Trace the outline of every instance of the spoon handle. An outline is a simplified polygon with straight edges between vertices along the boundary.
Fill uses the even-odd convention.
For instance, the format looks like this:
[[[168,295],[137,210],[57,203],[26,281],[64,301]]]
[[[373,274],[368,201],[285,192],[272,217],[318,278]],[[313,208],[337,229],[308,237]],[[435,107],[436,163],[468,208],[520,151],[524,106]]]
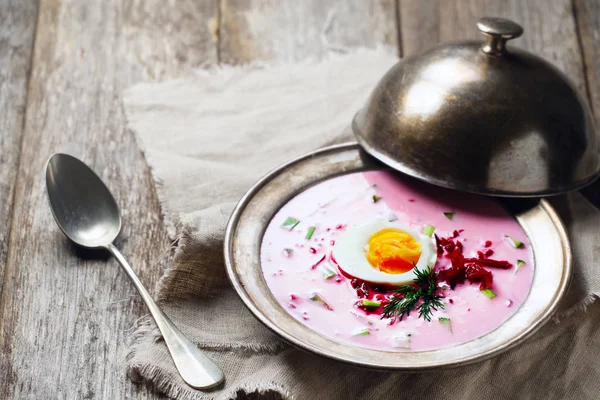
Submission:
[[[189,340],[183,335],[154,301],[120,251],[111,243],[106,247],[122,266],[148,307],[163,337],[175,364],[181,376],[185,382],[193,388],[202,389],[214,387],[223,381],[224,377],[223,373],[219,367],[207,357]]]

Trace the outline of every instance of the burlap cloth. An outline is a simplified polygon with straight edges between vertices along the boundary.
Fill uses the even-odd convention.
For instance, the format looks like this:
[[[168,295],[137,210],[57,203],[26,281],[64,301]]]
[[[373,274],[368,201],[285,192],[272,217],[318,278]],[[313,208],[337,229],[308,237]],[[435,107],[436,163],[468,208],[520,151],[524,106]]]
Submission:
[[[418,374],[383,373],[357,369],[302,352],[282,342],[253,318],[229,286],[224,273],[222,247],[225,226],[234,204],[255,181],[271,169],[292,158],[323,146],[352,139],[347,128],[356,110],[361,107],[378,80],[397,59],[390,50],[357,50],[351,54],[330,56],[324,61],[289,65],[233,67],[197,71],[195,76],[165,83],[136,85],[125,93],[124,102],[130,128],[134,131],[150,165],[169,231],[175,242],[174,256],[156,288],[156,294],[164,310],[178,327],[222,368],[226,376],[225,385],[211,392],[194,391],[181,380],[153,321],[148,317],[141,320],[134,331],[130,351],[127,357],[130,377],[136,381],[146,380],[158,390],[178,399],[228,399],[244,393],[277,391],[283,398],[306,399],[565,399],[600,399],[600,307],[593,303],[600,287],[598,272],[600,212],[579,193],[553,199],[568,227],[574,250],[574,280],[568,297],[561,306],[560,321],[552,321],[518,348],[489,361],[458,369]]]

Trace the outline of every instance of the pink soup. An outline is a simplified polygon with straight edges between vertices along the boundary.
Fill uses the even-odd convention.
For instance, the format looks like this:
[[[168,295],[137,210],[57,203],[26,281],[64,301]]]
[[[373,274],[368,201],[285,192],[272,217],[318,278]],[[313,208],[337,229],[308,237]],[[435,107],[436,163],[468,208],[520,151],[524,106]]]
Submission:
[[[514,313],[526,298],[533,278],[534,259],[526,234],[517,222],[500,204],[488,198],[443,189],[405,179],[384,170],[348,174],[330,179],[309,188],[292,199],[279,210],[267,227],[261,247],[261,263],[265,279],[274,297],[297,320],[326,337],[355,346],[388,351],[424,351],[463,343],[484,335],[498,327]],[[335,251],[336,240],[347,231],[373,221],[389,221],[420,233],[429,233],[437,260],[432,268],[438,282],[436,292],[443,306],[433,310],[427,319],[419,316],[418,307],[399,318],[389,318],[384,315],[385,305],[394,299],[400,305],[405,294],[397,291],[398,285],[375,284],[348,274],[332,255]],[[458,256],[469,274],[475,267],[479,271],[471,275],[471,279],[451,279],[449,271]],[[366,259],[368,243],[356,250],[356,254]],[[477,278],[490,273],[494,280],[490,282]]]

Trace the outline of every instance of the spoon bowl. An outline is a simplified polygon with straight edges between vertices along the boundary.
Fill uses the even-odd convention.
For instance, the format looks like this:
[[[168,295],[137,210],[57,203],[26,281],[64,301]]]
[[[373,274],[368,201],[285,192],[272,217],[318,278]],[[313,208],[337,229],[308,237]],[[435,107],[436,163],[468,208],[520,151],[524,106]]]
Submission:
[[[109,251],[119,262],[144,300],[160,331],[176,366],[184,381],[193,388],[208,389],[220,384],[224,378],[223,372],[190,341],[184,336],[154,301],[122,254],[112,243],[121,230],[121,215],[115,199],[99,177],[84,163],[73,156],[57,153],[50,157],[46,170],[46,184],[49,201],[55,220],[62,231],[72,242],[87,248],[103,248]]]
[[[114,198],[108,189],[96,174],[85,164],[76,158],[66,154],[55,154],[49,159],[46,170],[47,190],[52,212],[58,225],[65,235],[78,245],[88,248],[95,248],[104,247],[117,237],[121,228],[121,218],[118,206]]]

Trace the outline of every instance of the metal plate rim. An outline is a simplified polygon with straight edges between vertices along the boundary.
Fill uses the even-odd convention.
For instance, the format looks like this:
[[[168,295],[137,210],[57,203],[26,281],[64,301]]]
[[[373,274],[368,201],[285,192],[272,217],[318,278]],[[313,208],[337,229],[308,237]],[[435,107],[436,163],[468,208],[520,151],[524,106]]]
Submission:
[[[305,160],[323,155],[327,153],[349,150],[363,150],[357,142],[348,142],[319,149],[293,159],[273,169],[256,182],[242,197],[235,207],[228,222],[225,233],[224,246],[224,254],[226,274],[230,283],[249,311],[266,327],[278,336],[299,349],[347,364],[364,368],[386,371],[409,372],[421,372],[463,366],[481,362],[494,357],[521,344],[543,326],[554,315],[561,300],[569,287],[572,275],[572,258],[571,247],[565,227],[557,213],[547,200],[541,199],[539,204],[549,218],[556,229],[563,249],[563,270],[561,284],[557,291],[558,295],[554,297],[545,310],[537,319],[520,334],[505,344],[471,358],[447,363],[442,362],[435,365],[414,367],[408,367],[389,364],[379,364],[358,362],[349,358],[341,357],[334,353],[323,351],[318,351],[308,346],[302,341],[294,336],[290,335],[269,320],[247,295],[243,284],[238,278],[233,264],[234,234],[242,214],[250,201],[267,183],[291,166]]]

